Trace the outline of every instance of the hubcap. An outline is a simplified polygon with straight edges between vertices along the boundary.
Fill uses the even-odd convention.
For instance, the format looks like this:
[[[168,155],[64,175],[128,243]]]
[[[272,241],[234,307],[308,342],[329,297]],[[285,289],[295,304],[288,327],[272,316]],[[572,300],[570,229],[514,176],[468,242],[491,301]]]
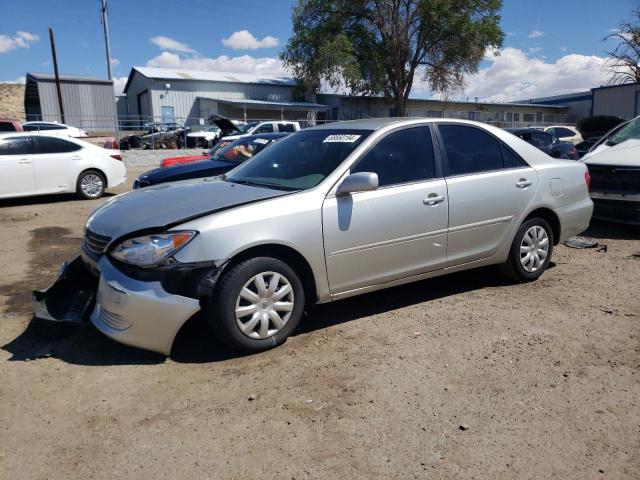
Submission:
[[[254,276],[243,286],[236,301],[235,310],[236,323],[242,332],[250,338],[259,339],[267,338],[275,334],[285,326],[291,315],[294,304],[294,293],[290,283],[286,277],[276,272],[263,272]]]
[[[94,174],[87,174],[82,178],[80,186],[82,190],[87,196],[94,197],[100,194],[103,184],[102,179],[98,175]]]
[[[520,248],[520,258],[521,264],[525,271],[531,273],[535,272],[541,268],[548,256],[549,248],[549,238],[545,229],[538,225],[534,225],[527,230],[523,237]]]

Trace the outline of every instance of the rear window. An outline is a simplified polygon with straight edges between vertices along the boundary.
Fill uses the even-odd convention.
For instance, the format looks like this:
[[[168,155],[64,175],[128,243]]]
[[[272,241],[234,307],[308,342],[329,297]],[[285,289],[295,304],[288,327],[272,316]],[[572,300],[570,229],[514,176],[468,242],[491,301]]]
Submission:
[[[76,144],[60,138],[34,136],[35,152],[37,154],[43,154],[66,153],[80,150],[82,147]]]
[[[282,124],[278,124],[278,130],[281,132],[295,132],[295,128],[293,124],[284,124],[280,123]]]
[[[12,132],[17,130],[12,122],[0,122],[0,131],[5,132]]]

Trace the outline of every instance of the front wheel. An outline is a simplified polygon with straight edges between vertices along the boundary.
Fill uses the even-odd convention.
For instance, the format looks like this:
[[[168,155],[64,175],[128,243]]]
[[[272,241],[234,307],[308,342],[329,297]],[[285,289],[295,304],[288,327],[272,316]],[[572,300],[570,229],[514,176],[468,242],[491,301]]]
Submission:
[[[99,172],[95,170],[88,170],[81,173],[77,180],[76,191],[79,196],[83,199],[96,199],[101,197],[105,191],[106,181],[103,175]]]
[[[552,255],[554,239],[552,230],[547,221],[541,218],[533,218],[524,222],[517,231],[510,250],[508,260],[502,267],[503,272],[513,280],[520,282],[526,282],[535,280],[541,276],[548,266]]]
[[[247,353],[254,353],[266,350],[282,344],[295,331],[303,314],[305,298],[303,285],[296,272],[281,260],[269,257],[257,257],[245,261],[237,265],[224,275],[216,289],[206,313],[208,321],[216,336],[232,349]]]

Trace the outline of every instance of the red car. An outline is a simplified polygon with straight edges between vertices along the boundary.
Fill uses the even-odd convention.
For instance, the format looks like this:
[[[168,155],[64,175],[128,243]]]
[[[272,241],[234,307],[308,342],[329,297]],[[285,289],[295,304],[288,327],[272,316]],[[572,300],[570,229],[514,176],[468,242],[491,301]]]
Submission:
[[[168,167],[180,164],[185,164],[194,162],[208,159],[211,155],[210,152],[203,152],[202,155],[188,156],[175,157],[163,159],[161,162],[161,167]]]

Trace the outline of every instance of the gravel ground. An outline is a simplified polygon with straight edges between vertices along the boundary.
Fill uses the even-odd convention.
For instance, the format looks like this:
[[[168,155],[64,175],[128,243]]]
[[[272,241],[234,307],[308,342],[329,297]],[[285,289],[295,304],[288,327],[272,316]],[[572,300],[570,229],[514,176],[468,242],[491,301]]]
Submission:
[[[606,252],[557,247],[553,266],[537,283],[510,286],[489,268],[429,280],[310,309],[300,331],[280,348],[258,355],[238,357],[218,345],[200,318],[194,318],[180,333],[170,358],[119,345],[87,326],[53,324],[31,319],[30,290],[51,284],[61,262],[77,254],[84,220],[99,201],[79,201],[67,196],[0,201],[0,477],[28,479],[85,478],[536,478],[637,478],[640,467],[640,257],[640,230],[596,222],[586,234],[609,247]],[[131,179],[141,171],[130,168]]]

